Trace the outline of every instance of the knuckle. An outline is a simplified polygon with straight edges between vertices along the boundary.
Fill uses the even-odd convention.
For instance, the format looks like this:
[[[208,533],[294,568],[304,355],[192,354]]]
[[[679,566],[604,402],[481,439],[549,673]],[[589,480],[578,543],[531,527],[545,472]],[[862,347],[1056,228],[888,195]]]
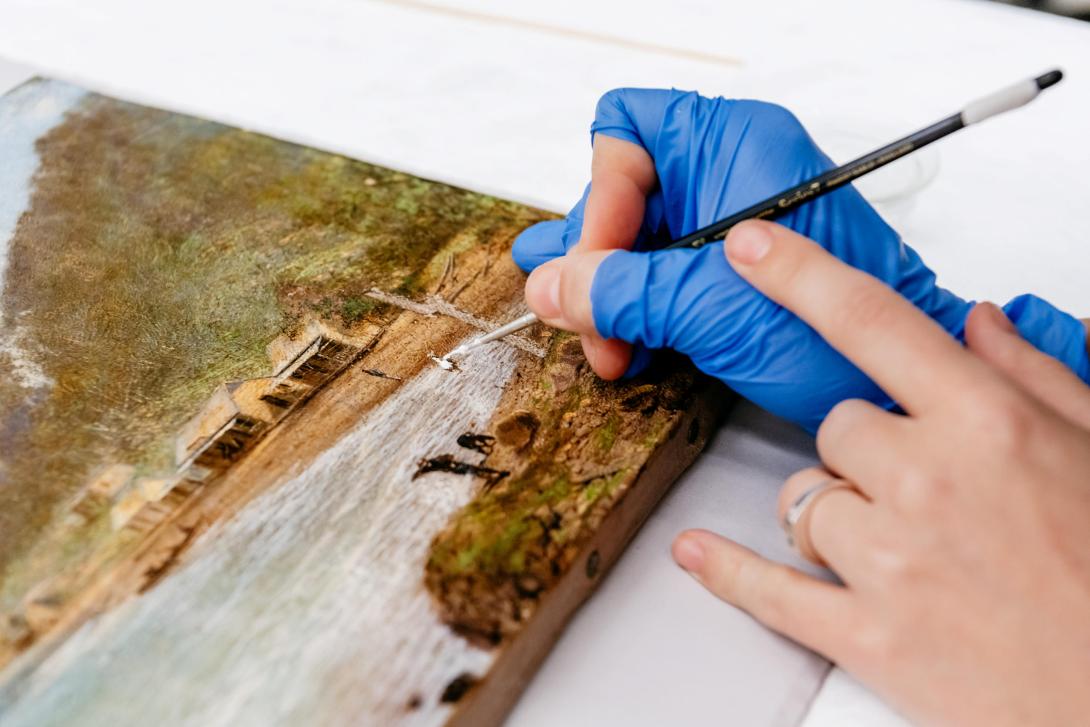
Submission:
[[[627,109],[626,98],[632,89],[625,87],[616,87],[602,94],[597,102],[596,107],[595,115],[597,119],[601,119],[618,118],[618,114],[624,115]]]
[[[1026,449],[1032,439],[1035,422],[1034,413],[1024,400],[1012,392],[991,390],[978,395],[970,395],[967,399],[970,407],[971,427],[982,435],[990,450],[996,454],[1016,455]]]
[[[891,484],[890,490],[894,507],[903,514],[926,516],[942,509],[949,500],[953,486],[951,480],[935,472],[911,469],[900,474]]]
[[[580,333],[590,333],[581,323],[579,312],[582,307],[589,307],[589,291],[582,285],[583,281],[581,266],[582,261],[577,257],[565,257],[565,264],[558,266],[559,274],[559,294],[557,302],[564,317]]]
[[[701,575],[704,585],[718,597],[727,602],[750,611],[748,604],[753,597],[755,576],[753,564],[744,559],[724,558],[714,558],[712,565],[705,565]]]
[[[863,623],[858,625],[851,635],[850,640],[852,649],[864,663],[888,664],[897,658],[897,641],[892,632],[884,623]]]
[[[810,272],[810,267],[807,263],[807,249],[793,245],[789,247],[785,246],[786,254],[782,254],[776,257],[775,262],[774,275],[778,289],[783,291],[785,295],[791,295],[802,289],[807,276]]]
[[[796,164],[803,162],[814,174],[823,167],[821,155],[813,140],[799,119],[788,109],[777,104],[755,101],[746,101],[748,113],[753,122],[746,138],[751,143],[759,143],[767,149],[766,153],[772,158],[784,161],[790,160]]]
[[[842,298],[837,305],[831,307],[831,325],[838,330],[870,331],[890,328],[896,326],[898,310],[895,304],[897,300],[886,287],[876,281],[864,278],[860,278],[853,281],[841,294]]]
[[[829,412],[817,432],[816,443],[819,454],[824,457],[825,453],[832,452],[843,446],[851,438],[860,419],[866,410],[869,404],[858,399],[847,399],[835,405]]]
[[[1053,376],[1062,371],[1067,371],[1068,367],[1058,359],[1045,353],[1023,339],[1019,339],[1015,341],[1014,351],[1011,355],[1011,374],[1020,379],[1027,379],[1034,376],[1045,378]]]
[[[745,565],[727,558],[715,562],[714,567],[705,567],[701,575],[701,579],[706,587],[718,597],[731,604],[739,605],[748,587],[748,577]]]
[[[1026,355],[1027,351],[1024,340],[1010,338],[1000,338],[995,342],[1000,345],[994,345],[988,349],[988,356],[995,364],[1011,374],[1017,374],[1023,371],[1032,360]]]
[[[623,95],[626,90],[626,87],[615,87],[605,92],[599,97],[598,106],[614,106],[623,103]]]
[[[783,595],[786,581],[790,578],[790,574],[786,566],[776,565],[763,568],[758,573],[754,573],[750,581],[749,598],[750,611],[762,621],[771,626],[776,627],[785,624],[789,616],[789,607]]]
[[[878,544],[867,549],[867,555],[871,566],[878,577],[884,580],[901,582],[913,579],[919,570],[918,561],[910,551],[902,545]]]
[[[803,126],[795,114],[788,109],[778,104],[759,101],[750,101],[752,116],[763,124],[771,126],[783,131],[794,131],[800,134],[805,134]]]

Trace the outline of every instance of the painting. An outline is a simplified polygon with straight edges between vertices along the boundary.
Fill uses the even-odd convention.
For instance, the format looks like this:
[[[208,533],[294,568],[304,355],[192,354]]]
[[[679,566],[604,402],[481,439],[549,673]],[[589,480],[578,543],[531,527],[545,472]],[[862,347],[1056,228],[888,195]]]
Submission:
[[[0,667],[0,722],[6,725],[224,724],[487,724],[500,722],[578,604],[587,597],[662,494],[700,451],[727,399],[724,390],[671,359],[639,377],[605,384],[588,370],[577,338],[541,326],[481,348],[450,372],[428,358],[525,313],[521,274],[509,259],[510,244],[522,229],[551,215],[540,210],[209,121],[116,100],[59,81],[36,79],[0,98]]]

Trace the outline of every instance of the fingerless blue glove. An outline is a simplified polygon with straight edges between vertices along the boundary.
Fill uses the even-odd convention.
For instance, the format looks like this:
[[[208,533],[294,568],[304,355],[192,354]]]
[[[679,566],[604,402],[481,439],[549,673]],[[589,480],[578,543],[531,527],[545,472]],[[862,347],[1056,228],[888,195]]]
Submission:
[[[720,242],[697,250],[650,251],[833,167],[792,113],[776,105],[751,100],[708,99],[690,91],[619,89],[602,96],[591,131],[641,145],[653,158],[659,183],[649,198],[634,252],[616,251],[602,262],[592,284],[591,301],[596,329],[605,338],[618,338],[638,345],[629,374],[647,365],[647,349],[671,348],[688,355],[699,368],[766,409],[815,431],[831,408],[846,398],[863,398],[888,408],[896,406],[889,396],[792,313],[774,303],[743,281],[726,262]],[[886,282],[960,340],[971,303],[936,285],[934,274],[850,185],[812,201],[776,221],[815,241],[842,260]],[[1080,321],[1033,296],[1020,296],[1003,308],[1026,339],[1066,364],[1090,383],[1085,327]],[[515,241],[514,261],[527,271],[566,252],[579,241],[588,189],[565,220],[544,222],[528,229]]]

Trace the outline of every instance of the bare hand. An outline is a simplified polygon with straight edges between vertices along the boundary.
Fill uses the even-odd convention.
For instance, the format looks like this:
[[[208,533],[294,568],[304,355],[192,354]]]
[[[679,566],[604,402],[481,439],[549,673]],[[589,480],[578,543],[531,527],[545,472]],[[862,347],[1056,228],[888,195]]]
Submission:
[[[706,531],[687,531],[674,542],[674,558],[713,593],[782,633],[842,665],[911,718],[932,724],[1085,724],[1090,709],[1090,390],[1066,367],[1023,341],[996,306],[977,305],[967,323],[968,351],[910,303],[877,280],[842,263],[805,238],[771,223],[748,223],[733,230],[725,249],[734,269],[766,295],[797,314],[897,400],[907,414],[896,415],[860,401],[845,401],[835,408],[818,431],[818,448],[824,467],[801,471],[787,481],[780,496],[780,516],[807,489],[833,477],[852,486],[826,490],[809,504],[794,531],[802,553],[834,570],[844,585],[824,583]]]

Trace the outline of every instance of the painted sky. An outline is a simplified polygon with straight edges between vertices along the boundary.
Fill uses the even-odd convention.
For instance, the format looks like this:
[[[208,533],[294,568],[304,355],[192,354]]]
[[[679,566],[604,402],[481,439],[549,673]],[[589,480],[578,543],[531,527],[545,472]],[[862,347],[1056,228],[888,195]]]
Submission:
[[[87,93],[80,88],[58,81],[49,80],[20,86],[0,98],[0,159],[5,160],[0,166],[0,296],[3,292],[8,261],[8,248],[20,217],[29,205],[33,176],[40,162],[35,146],[37,140],[62,121],[65,114]],[[15,320],[4,320],[4,311],[0,307],[0,349],[10,357],[15,380],[28,390],[41,389],[52,383],[23,342],[24,332]]]
[[[66,112],[87,93],[80,88],[58,81],[50,80],[19,86],[0,98],[0,158],[4,159],[4,164],[0,165],[0,292],[2,292],[7,264],[7,248],[19,219],[29,203],[32,178],[39,164],[39,158],[35,149],[35,141],[59,123]]]

